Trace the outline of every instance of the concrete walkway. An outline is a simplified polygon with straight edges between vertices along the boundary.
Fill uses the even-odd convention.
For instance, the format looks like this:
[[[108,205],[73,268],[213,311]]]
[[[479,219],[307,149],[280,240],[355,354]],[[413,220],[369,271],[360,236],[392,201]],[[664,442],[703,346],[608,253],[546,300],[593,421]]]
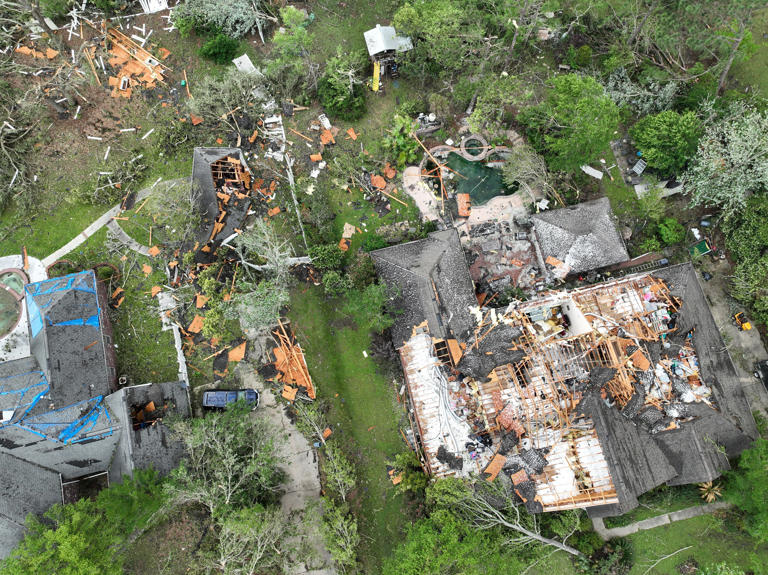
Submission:
[[[118,215],[121,210],[121,204],[117,204],[93,222],[74,238],[69,242],[42,260],[43,264],[46,268],[72,251],[84,243],[90,237],[111,221],[114,221],[113,217]],[[164,191],[180,182],[189,181],[189,177],[166,181],[160,186],[154,186],[144,189],[137,193],[135,201],[138,202],[142,201],[154,191]]]
[[[607,540],[617,537],[624,537],[642,531],[651,529],[677,521],[688,519],[710,513],[715,511],[729,508],[732,504],[725,502],[717,502],[715,503],[695,506],[657,516],[636,522],[626,526],[618,527],[609,529],[605,527],[604,522],[602,518],[592,518],[593,528],[603,540]]]
[[[109,219],[106,224],[108,228],[120,242],[130,249],[144,256],[149,256],[149,247],[139,243],[126,233],[114,219]]]

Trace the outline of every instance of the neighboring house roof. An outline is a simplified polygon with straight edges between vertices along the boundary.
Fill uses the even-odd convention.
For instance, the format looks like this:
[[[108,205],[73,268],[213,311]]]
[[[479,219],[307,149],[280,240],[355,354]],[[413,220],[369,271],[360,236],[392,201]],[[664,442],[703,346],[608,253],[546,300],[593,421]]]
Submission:
[[[574,274],[612,265],[629,260],[629,256],[623,241],[616,227],[608,198],[601,198],[573,206],[541,212],[532,216],[536,236],[544,259],[553,257],[565,263]]]
[[[53,503],[62,502],[62,482],[108,471],[112,482],[135,469],[153,467],[163,473],[176,466],[183,452],[180,442],[170,437],[160,418],[153,425],[131,430],[135,402],[155,401],[162,412],[188,416],[190,411],[185,383],[146,384],[138,388],[125,388],[112,392],[113,370],[111,366],[111,326],[103,308],[103,289],[91,270],[26,285],[25,290],[33,355],[0,364],[0,558],[7,556],[21,537],[27,513],[44,513]]]
[[[411,337],[413,328],[426,320],[431,334],[437,338],[454,337],[463,342],[474,323],[469,308],[477,306],[473,285],[456,229],[430,233],[428,238],[373,251],[371,255],[380,275],[388,285],[396,287],[400,292],[395,304],[395,320],[392,328],[393,340],[398,348]]]
[[[410,38],[397,35],[394,27],[388,26],[382,26],[377,24],[375,28],[364,32],[364,36],[369,55],[372,56],[385,52],[395,51],[400,52],[411,50],[413,46]]]

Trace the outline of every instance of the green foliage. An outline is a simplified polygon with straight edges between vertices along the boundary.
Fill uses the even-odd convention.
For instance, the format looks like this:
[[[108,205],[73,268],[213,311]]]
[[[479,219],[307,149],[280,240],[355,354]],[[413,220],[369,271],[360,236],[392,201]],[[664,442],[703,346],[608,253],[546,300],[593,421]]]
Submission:
[[[640,253],[658,252],[662,249],[662,245],[660,240],[656,234],[654,234],[647,237],[639,244],[638,248]]]
[[[395,160],[399,168],[403,168],[407,164],[415,163],[420,158],[420,147],[418,143],[411,135],[415,128],[415,122],[408,117],[398,114],[394,116],[393,127],[384,138],[383,144],[385,148]]]
[[[447,510],[439,510],[432,513],[430,517],[418,521],[408,528],[406,535],[391,557],[385,563],[382,571],[383,575],[503,575],[521,572],[525,566],[513,547],[509,546],[503,534],[497,529],[480,530],[473,527]]]
[[[334,270],[338,270],[342,268],[344,254],[337,245],[331,244],[323,244],[319,245],[311,246],[308,251],[309,256],[311,259],[314,267],[322,271]]]
[[[377,276],[375,266],[371,257],[367,253],[360,251],[349,265],[347,270],[353,288],[357,290],[362,290],[376,281]]]
[[[265,79],[261,74],[245,74],[232,67],[226,70],[223,75],[205,75],[198,79],[191,88],[193,96],[188,102],[189,110],[195,114],[211,120],[220,121],[221,116],[238,107],[245,108],[252,103],[261,103],[258,98],[254,96],[254,92],[264,92]]]
[[[662,220],[658,225],[657,231],[662,242],[669,246],[682,242],[685,238],[686,230],[679,222],[676,218],[668,217]]]
[[[115,545],[119,540],[119,535],[115,528],[103,520],[95,501],[83,499],[74,504],[66,505],[56,504],[45,514],[46,524],[31,515],[27,521],[28,531],[24,539],[0,568],[0,575],[54,574],[59,575],[122,575],[122,560]]]
[[[646,116],[639,121],[630,131],[638,148],[642,153],[649,166],[657,170],[664,175],[669,175],[677,173],[682,170],[687,162],[696,152],[698,141],[702,131],[701,123],[694,112],[687,112],[680,114],[674,111],[668,110],[655,115]]]
[[[339,505],[326,498],[324,504],[322,527],[322,532],[327,548],[339,569],[345,574],[349,569],[353,571],[357,563],[356,549],[360,541],[355,517],[350,513],[347,504]]]
[[[118,4],[117,0],[91,0],[89,4],[108,15],[112,15],[116,10],[118,8]]]
[[[528,130],[532,143],[543,151],[551,168],[560,171],[574,171],[582,165],[594,160],[598,154],[608,147],[618,123],[618,110],[615,104],[606,94],[602,86],[594,78],[573,74],[559,75],[552,80],[544,102],[520,114],[519,119],[528,126]]]
[[[229,0],[223,3],[216,0],[186,0],[174,8],[172,15],[174,24],[187,32],[191,26],[199,32],[206,33],[212,30],[216,30],[233,38],[241,38],[265,26],[267,18],[270,14],[270,3],[259,0]]]
[[[199,51],[201,56],[214,62],[221,65],[229,64],[236,54],[239,47],[239,41],[224,34],[218,34],[205,42]]]
[[[350,290],[342,311],[353,318],[359,329],[381,332],[392,325],[393,320],[386,310],[386,305],[389,298],[388,289],[384,284],[372,283],[363,289]]]
[[[518,107],[530,97],[531,92],[520,79],[505,72],[497,76],[489,76],[478,83],[476,87],[478,96],[473,111],[468,120],[471,129],[476,132],[488,131],[493,137],[503,137],[503,131],[513,119],[510,109],[514,104]]]
[[[299,10],[292,6],[287,6],[280,10],[280,16],[283,22],[283,27],[274,33],[272,51],[265,70],[266,75],[282,95],[296,99],[306,91],[307,75],[312,65],[309,56],[309,50],[313,41],[313,36],[308,31],[304,23],[305,17]]]
[[[286,285],[274,279],[263,280],[254,286],[242,282],[239,287],[243,289],[233,297],[233,306],[227,308],[236,310],[237,317],[242,318],[242,322],[252,328],[259,329],[264,329],[275,325],[282,309],[289,301],[289,294]],[[208,312],[205,318],[204,330],[208,322]]]
[[[584,68],[590,65],[592,57],[592,48],[588,45],[583,45],[577,48],[571,45],[569,46],[565,56],[566,61],[572,68],[579,69]]]
[[[324,448],[324,457],[322,461],[321,469],[325,479],[324,483],[325,487],[334,493],[340,501],[345,501],[348,494],[355,486],[355,471],[353,465],[344,454],[341,448],[337,446],[335,442],[326,442]]]
[[[323,287],[326,294],[331,297],[337,297],[342,295],[350,289],[351,283],[347,275],[335,270],[329,270],[323,274],[322,281]]]
[[[746,514],[748,518],[747,525],[748,532],[759,542],[768,542],[768,507],[766,503],[768,499],[768,440],[759,437],[750,448],[742,452],[736,469],[726,474],[726,483],[725,498]]]
[[[627,539],[614,538],[607,542],[599,551],[589,558],[579,558],[577,566],[579,572],[585,575],[627,575],[631,570],[633,563],[633,550],[631,541]]]
[[[451,110],[451,106],[449,98],[439,93],[433,92],[428,95],[427,99],[429,110],[432,113],[441,118],[447,118],[450,114]],[[436,133],[435,138],[440,139]]]
[[[363,243],[363,251],[369,252],[384,248],[388,246],[387,240],[382,236],[376,233],[365,236]]]
[[[734,298],[748,306],[753,317],[764,324],[768,324],[768,253],[755,261],[742,261],[738,263],[732,279],[732,288],[731,293]]]
[[[147,524],[154,513],[160,509],[164,502],[164,496],[162,488],[162,480],[158,473],[151,469],[145,470],[136,469],[131,477],[125,475],[121,483],[112,484],[109,489],[101,490],[96,499],[98,506],[103,513],[106,523],[114,526],[117,531],[124,535],[129,535]]]
[[[366,108],[365,97],[365,92],[362,85],[362,73],[367,62],[364,54],[357,52],[343,52],[339,46],[336,55],[329,60],[325,69],[325,73],[318,83],[318,96],[321,104],[326,111],[333,116],[346,120],[356,120],[363,116]]]
[[[70,0],[40,0],[40,6],[43,16],[53,19],[63,17],[70,11],[71,5]]]
[[[178,420],[172,423],[172,431],[183,443],[189,456],[178,468],[172,471],[165,484],[165,490],[171,502],[177,504],[197,503],[204,506],[215,516],[251,506],[256,502],[264,505],[276,502],[279,495],[278,487],[284,477],[278,467],[281,461],[275,431],[266,419],[251,417],[249,408],[242,400],[222,412],[210,413],[201,418]]]
[[[768,245],[768,194],[758,194],[748,199],[744,210],[740,210],[725,222],[724,229],[726,236],[726,246],[731,256],[732,260],[741,263],[755,263],[765,252]]]
[[[397,113],[408,118],[414,118],[426,111],[423,99],[406,99],[397,107]]]
[[[768,156],[765,152],[768,147],[768,113],[761,113],[750,107],[735,106],[724,116],[710,125],[701,141],[697,153],[683,177],[687,192],[691,194],[693,205],[713,206],[722,209],[726,218],[744,209],[747,201],[752,195],[768,188]]]
[[[425,493],[426,488],[429,483],[429,478],[424,472],[418,457],[413,451],[409,450],[396,455],[393,465],[397,474],[402,473],[402,481],[397,485],[397,489],[402,492],[410,492],[423,497]]]
[[[729,565],[724,562],[715,565],[711,565],[706,567],[700,571],[700,575],[745,575],[745,572],[741,569],[737,567]]]

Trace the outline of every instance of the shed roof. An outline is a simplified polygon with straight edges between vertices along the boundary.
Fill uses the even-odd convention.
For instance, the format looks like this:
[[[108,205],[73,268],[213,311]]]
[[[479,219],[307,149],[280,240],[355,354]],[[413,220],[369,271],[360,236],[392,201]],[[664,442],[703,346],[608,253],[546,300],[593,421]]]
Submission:
[[[377,24],[375,28],[364,32],[364,36],[369,55],[372,56],[385,52],[393,51],[402,52],[412,50],[413,46],[410,38],[397,35],[394,27],[390,26],[382,26]]]
[[[544,258],[553,257],[565,263],[575,273],[596,269],[627,261],[629,257],[623,241],[616,228],[608,197],[595,200],[564,208],[541,212],[532,216],[535,232]]]

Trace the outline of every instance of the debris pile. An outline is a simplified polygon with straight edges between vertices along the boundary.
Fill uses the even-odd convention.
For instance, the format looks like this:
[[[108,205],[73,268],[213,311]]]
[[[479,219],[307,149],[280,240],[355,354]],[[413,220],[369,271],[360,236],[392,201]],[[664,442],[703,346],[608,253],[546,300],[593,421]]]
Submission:
[[[301,388],[311,400],[315,399],[315,391],[306,363],[303,351],[295,341],[293,334],[289,334],[283,322],[278,320],[278,328],[272,332],[278,345],[272,350],[275,357],[274,366],[277,371],[277,381],[283,383],[282,397],[292,402]]]

